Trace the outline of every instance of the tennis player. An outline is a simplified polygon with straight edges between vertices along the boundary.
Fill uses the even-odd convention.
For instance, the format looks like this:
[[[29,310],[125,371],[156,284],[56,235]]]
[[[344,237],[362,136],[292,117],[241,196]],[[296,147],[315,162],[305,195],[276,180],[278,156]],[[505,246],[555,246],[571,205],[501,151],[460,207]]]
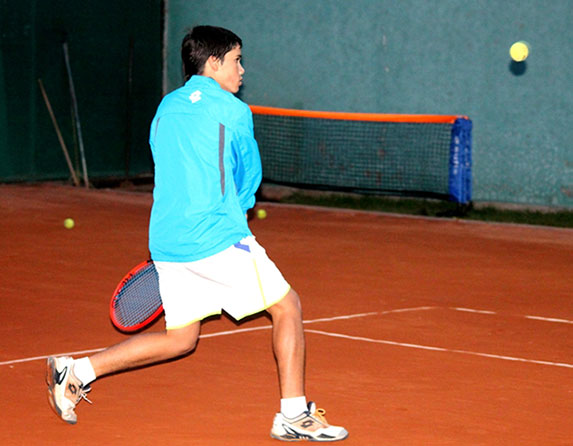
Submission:
[[[151,125],[150,141],[155,167],[155,183],[149,231],[149,249],[158,273],[166,326],[165,331],[139,334],[93,355],[75,360],[70,357],[50,357],[46,363],[49,403],[61,419],[71,424],[77,421],[75,407],[91,389],[90,383],[105,375],[185,355],[195,350],[203,318],[225,311],[237,320],[266,310],[272,318],[272,338],[280,385],[280,410],[274,418],[270,436],[280,440],[335,441],[345,439],[349,433],[342,427],[329,425],[324,417],[324,412],[306,399],[304,386],[305,346],[301,306],[297,293],[293,290],[249,230],[246,213],[255,203],[255,194],[262,178],[260,157],[253,132],[252,114],[248,106],[234,96],[241,86],[244,70],[241,63],[242,40],[230,30],[210,26],[197,26],[184,37],[181,50],[186,80],[185,84],[162,99]]]

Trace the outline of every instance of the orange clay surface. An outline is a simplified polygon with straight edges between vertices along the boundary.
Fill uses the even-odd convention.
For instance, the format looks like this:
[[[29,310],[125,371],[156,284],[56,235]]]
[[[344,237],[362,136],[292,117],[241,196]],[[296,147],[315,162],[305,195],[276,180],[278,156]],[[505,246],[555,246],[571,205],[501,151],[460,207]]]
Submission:
[[[329,422],[343,425],[351,432],[344,445],[572,445],[573,434],[573,230],[402,217],[371,213],[325,210],[262,203],[269,217],[251,222],[252,230],[302,298],[307,336],[307,396],[326,410]],[[112,327],[108,315],[109,296],[124,273],[147,257],[147,227],[152,197],[149,193],[84,189],[52,185],[24,186],[0,185],[0,321],[0,445],[164,445],[243,446],[280,444],[268,436],[279,401],[276,373],[271,349],[269,320],[265,315],[237,324],[224,315],[204,323],[198,349],[187,358],[100,379],[92,385],[91,405],[83,401],[77,408],[79,423],[73,427],[59,420],[48,406],[44,379],[46,355],[96,350],[127,338]],[[66,229],[62,223],[67,216],[76,220],[74,229]],[[149,330],[162,330],[162,318]]]

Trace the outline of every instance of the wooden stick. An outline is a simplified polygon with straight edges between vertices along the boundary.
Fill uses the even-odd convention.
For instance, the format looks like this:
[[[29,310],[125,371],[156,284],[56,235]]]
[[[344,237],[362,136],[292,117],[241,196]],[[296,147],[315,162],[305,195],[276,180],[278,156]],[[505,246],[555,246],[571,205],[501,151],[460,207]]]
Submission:
[[[68,150],[62,135],[51,105],[51,104],[44,87],[41,79],[38,79],[39,86],[47,108],[49,113],[57,135],[59,141],[67,163],[70,172],[75,186],[79,186],[80,184],[73,167],[69,154]]]
[[[76,97],[74,84],[70,65],[68,47],[67,42],[63,42],[63,46],[65,61],[68,77],[72,103],[75,119],[76,128],[77,132],[81,158],[84,182],[86,188],[89,188],[89,181],[87,169],[87,165],[86,161],[80,122],[79,115],[78,106]]]
[[[129,180],[131,153],[132,131],[132,122],[133,94],[133,72],[134,50],[134,40],[131,36],[129,40],[128,65],[127,92],[126,97],[126,113],[125,120],[126,118],[125,137],[124,155],[125,167],[125,181]]]

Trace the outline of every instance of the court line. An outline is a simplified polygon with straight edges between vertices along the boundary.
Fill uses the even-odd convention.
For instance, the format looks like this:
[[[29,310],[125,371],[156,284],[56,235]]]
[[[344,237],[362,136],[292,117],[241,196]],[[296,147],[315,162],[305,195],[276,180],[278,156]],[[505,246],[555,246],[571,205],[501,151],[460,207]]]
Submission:
[[[391,310],[380,312],[374,312],[362,313],[310,320],[302,321],[305,324],[320,322],[327,322],[339,320],[343,320],[370,316],[404,312],[413,311],[418,311],[430,309],[434,307],[414,307],[412,308],[406,308]],[[96,353],[104,350],[106,348],[97,348],[95,349],[85,350],[70,352],[48,355],[38,356],[1,362],[0,361],[0,366],[46,359],[50,356],[71,356],[92,353]],[[200,335],[200,339],[216,337],[255,331],[271,329],[273,325],[266,325],[264,326],[254,327],[231,330]]]
[[[527,319],[549,322],[571,324],[573,324],[573,321],[561,318],[543,317],[539,316],[527,315],[523,315],[521,316],[512,316],[515,317],[519,317]],[[484,310],[480,310],[458,307],[450,307],[449,309],[456,311],[465,312],[475,313],[479,314],[498,315],[504,316],[505,314],[493,311]],[[439,308],[438,306],[433,308]]]
[[[497,315],[497,312],[485,310],[480,310],[458,307],[421,306],[422,307],[411,307],[375,312],[360,313],[354,314],[308,320],[303,321],[304,324],[310,324],[320,322],[328,322],[340,320],[345,320],[373,316],[377,316],[398,313],[444,309],[482,314]],[[46,359],[50,356],[70,356],[81,355],[103,351],[108,347],[100,348],[55,354],[38,356],[6,361],[0,362],[0,366],[29,362]],[[417,346],[417,348],[428,350],[456,352],[494,358],[530,362],[547,365],[560,364],[562,363],[552,363],[544,361],[530,360],[519,358],[505,357],[497,355],[491,355],[484,353],[468,352],[461,350],[452,350],[439,347]],[[272,329],[272,325],[261,326],[231,330],[200,335],[200,339],[204,339],[256,331]],[[372,340],[368,338],[354,337],[349,337],[349,339],[363,340],[367,342],[374,342],[413,348],[416,344],[397,343],[393,341],[386,341]],[[540,317],[538,316],[520,316],[525,318],[549,322],[553,322],[573,324],[573,322],[565,319]],[[316,332],[313,330],[304,329],[308,332]],[[565,367],[573,367],[573,365],[566,364]]]
[[[59,354],[30,357],[26,358],[0,362],[0,366],[7,365],[11,365],[19,363],[30,362],[38,360],[46,359],[51,356],[69,356],[81,354],[95,353],[103,350],[106,348],[97,348],[95,349],[85,350],[73,352],[59,353]]]
[[[455,353],[476,356],[503,360],[520,362],[568,368],[573,368],[573,364],[555,362],[523,358],[501,355],[492,354],[454,349],[449,349],[441,347],[437,347],[391,341],[375,339],[364,337],[346,335],[338,333],[327,332],[319,330],[307,329],[305,332],[318,334],[326,336],[366,342],[383,344],[402,347],[451,353]]]
[[[573,324],[573,321],[564,319],[554,318],[541,317],[537,316],[525,315],[527,316],[523,316],[528,319],[539,320],[549,322],[564,323],[569,324]]]
[[[466,312],[482,314],[497,314],[497,312],[486,310],[479,310],[466,308],[456,307],[449,308],[455,311]]]
[[[383,311],[384,312],[375,312],[361,313],[349,315],[344,315],[332,317],[308,320],[304,320],[302,324],[308,324],[320,322],[328,322],[340,320],[345,320],[370,316],[381,315],[393,313],[398,313],[412,311],[420,311],[432,309],[434,307],[415,307],[413,308],[407,308]],[[242,329],[238,329],[201,335],[200,334],[200,339],[205,338],[209,338],[240,333],[256,331],[266,329],[272,329],[272,325],[264,325],[266,326],[253,327]]]
[[[328,322],[338,320],[351,319],[353,318],[370,316],[391,314],[396,313],[431,310],[439,307],[423,306],[421,307],[417,307],[405,308],[375,312],[361,313],[357,314],[324,318],[315,319],[303,321],[304,325],[305,324],[320,322]]]

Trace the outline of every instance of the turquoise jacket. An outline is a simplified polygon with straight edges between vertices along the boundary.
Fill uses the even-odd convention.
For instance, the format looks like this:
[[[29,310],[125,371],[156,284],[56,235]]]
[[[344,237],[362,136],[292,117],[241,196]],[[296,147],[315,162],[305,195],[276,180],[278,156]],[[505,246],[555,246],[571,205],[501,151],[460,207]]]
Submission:
[[[248,106],[232,94],[223,90],[215,80],[202,76],[193,76],[185,85],[164,97],[152,122],[150,134],[150,143],[155,166],[155,184],[149,230],[149,247],[152,259],[158,261],[185,262],[197,260],[213,255],[240,241],[244,237],[251,235],[244,213],[255,204],[255,193],[261,183],[262,171],[258,146],[254,138],[252,114]]]

